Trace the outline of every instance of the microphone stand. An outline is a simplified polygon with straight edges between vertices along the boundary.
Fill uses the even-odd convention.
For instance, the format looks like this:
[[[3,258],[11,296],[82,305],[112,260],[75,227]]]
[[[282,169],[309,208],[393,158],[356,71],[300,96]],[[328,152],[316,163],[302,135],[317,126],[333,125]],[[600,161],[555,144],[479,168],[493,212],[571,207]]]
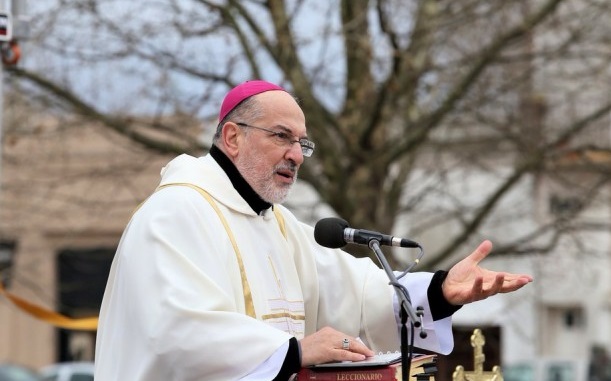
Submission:
[[[411,364],[411,355],[412,351],[408,343],[407,324],[408,316],[411,320],[412,327],[421,328],[420,337],[425,338],[427,333],[423,331],[421,318],[424,311],[419,307],[417,313],[413,308],[409,295],[408,290],[399,283],[395,275],[387,261],[381,249],[379,240],[372,239],[368,242],[368,246],[374,251],[378,260],[387,274],[390,280],[389,284],[394,287],[397,295],[400,307],[401,333],[401,346],[402,378],[403,381],[408,381]],[[412,330],[412,340],[413,338],[413,328]]]

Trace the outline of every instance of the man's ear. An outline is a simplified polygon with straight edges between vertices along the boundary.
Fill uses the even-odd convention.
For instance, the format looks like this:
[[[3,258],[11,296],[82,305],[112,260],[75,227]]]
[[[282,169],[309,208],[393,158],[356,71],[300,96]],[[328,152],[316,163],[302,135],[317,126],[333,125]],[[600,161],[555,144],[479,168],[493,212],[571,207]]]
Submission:
[[[221,134],[221,138],[227,154],[232,159],[236,157],[239,151],[239,141],[242,137],[239,126],[232,122],[226,122],[222,128]]]

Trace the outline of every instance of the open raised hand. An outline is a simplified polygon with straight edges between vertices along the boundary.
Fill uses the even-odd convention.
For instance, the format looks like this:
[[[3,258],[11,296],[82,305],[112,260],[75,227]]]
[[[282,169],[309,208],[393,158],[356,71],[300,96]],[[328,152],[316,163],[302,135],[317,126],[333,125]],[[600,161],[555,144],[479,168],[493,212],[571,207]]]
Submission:
[[[484,299],[498,293],[506,293],[514,291],[533,281],[531,276],[524,274],[515,274],[504,272],[497,272],[485,269],[479,266],[479,262],[485,258],[492,250],[492,244],[489,240],[484,240],[475,251],[452,267],[449,271],[442,287],[444,296],[449,303],[455,305],[461,305]]]

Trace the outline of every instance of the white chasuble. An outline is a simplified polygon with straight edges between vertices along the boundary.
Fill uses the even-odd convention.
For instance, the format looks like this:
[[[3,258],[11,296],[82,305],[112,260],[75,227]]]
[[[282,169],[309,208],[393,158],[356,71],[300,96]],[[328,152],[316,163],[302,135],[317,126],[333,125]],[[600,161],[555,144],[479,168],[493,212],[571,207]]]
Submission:
[[[284,218],[285,228],[283,232],[273,210],[258,216],[233,187],[228,177],[212,157],[195,158],[181,154],[162,170],[161,189],[153,194],[132,217],[122,236],[111,269],[101,308],[96,350],[96,381],[177,381],[236,380],[250,374],[293,337],[302,338],[328,325],[353,337],[359,337],[376,352],[399,349],[398,327],[393,307],[393,291],[384,272],[368,259],[357,259],[342,251],[323,248],[314,241],[313,228],[300,222],[284,206],[274,206]],[[422,273],[414,277],[409,287],[413,304],[425,308],[423,325],[429,334],[427,340],[415,339],[418,347],[447,353],[452,343],[450,319],[443,322],[432,322],[426,292],[431,275]],[[204,189],[214,201],[209,203],[197,190],[168,184],[185,183]]]

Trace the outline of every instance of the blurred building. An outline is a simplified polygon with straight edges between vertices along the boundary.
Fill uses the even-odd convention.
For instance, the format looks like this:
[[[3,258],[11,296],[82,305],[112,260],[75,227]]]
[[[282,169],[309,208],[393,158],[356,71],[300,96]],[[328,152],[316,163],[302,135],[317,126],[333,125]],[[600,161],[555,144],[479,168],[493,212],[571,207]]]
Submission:
[[[17,102],[5,110],[2,170],[2,191],[0,195],[0,275],[4,285],[13,293],[50,309],[72,317],[97,316],[110,264],[121,234],[133,210],[157,186],[160,170],[170,157],[152,153],[132,143],[120,135],[100,126],[82,124],[78,118],[67,119],[50,113],[40,114]],[[60,361],[93,359],[95,332],[80,332],[58,329],[19,310],[6,299],[0,298],[0,360],[38,367]],[[199,130],[199,125],[185,119],[185,129]]]

